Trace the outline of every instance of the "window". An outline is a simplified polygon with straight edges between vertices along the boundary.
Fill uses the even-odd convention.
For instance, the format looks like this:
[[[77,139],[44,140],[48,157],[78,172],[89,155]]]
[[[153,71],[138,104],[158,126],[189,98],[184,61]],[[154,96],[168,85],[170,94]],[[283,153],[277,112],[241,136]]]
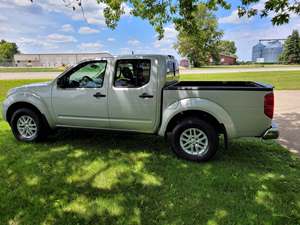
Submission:
[[[116,70],[114,78],[114,86],[117,87],[124,87],[133,88],[140,87],[148,83],[150,79],[151,65],[150,60],[140,59],[132,59],[130,60],[118,60],[116,64]]]
[[[93,62],[86,62],[79,65],[72,69],[66,76],[62,77],[62,81],[64,89],[65,88],[99,88],[103,86],[103,84],[105,73],[107,62],[105,61],[95,61]]]

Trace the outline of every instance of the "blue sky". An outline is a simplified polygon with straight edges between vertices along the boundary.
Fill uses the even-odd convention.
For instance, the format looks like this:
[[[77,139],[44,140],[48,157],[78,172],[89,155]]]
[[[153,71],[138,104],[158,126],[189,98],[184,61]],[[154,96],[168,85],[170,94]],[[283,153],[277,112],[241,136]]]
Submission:
[[[160,41],[157,40],[157,35],[147,21],[142,20],[134,17],[129,14],[130,8],[124,4],[125,13],[122,17],[116,29],[112,30],[106,28],[102,11],[104,6],[96,4],[96,0],[83,0],[85,15],[84,19],[80,10],[73,11],[71,8],[66,7],[62,4],[62,0],[35,0],[33,5],[29,0],[0,0],[0,39],[4,39],[16,42],[22,53],[73,52],[100,52],[105,51],[115,54],[127,54],[133,51],[136,53],[153,53],[172,54],[179,58],[181,58],[173,48],[173,45],[176,41],[176,32],[171,24],[165,25],[165,38]],[[266,38],[286,38],[294,29],[300,29],[300,21],[299,16],[293,16],[289,24],[277,27],[273,27],[269,18],[260,19],[259,17],[251,18],[238,18],[236,8],[238,1],[231,0],[232,6],[232,10],[220,10],[216,13],[219,23],[219,28],[224,31],[224,39],[235,41],[238,49],[237,54],[240,60],[251,60],[251,47],[257,43],[259,39]],[[262,8],[264,0],[256,4],[257,8]]]

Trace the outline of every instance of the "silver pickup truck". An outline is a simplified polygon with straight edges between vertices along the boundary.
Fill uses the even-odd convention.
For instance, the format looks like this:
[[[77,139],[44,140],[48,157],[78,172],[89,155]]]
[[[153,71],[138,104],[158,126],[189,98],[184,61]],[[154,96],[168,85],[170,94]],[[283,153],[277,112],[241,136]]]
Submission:
[[[278,137],[278,129],[272,121],[274,108],[273,86],[252,82],[178,81],[178,66],[174,57],[162,55],[129,55],[122,56],[84,61],[68,69],[51,82],[28,85],[12,89],[8,92],[7,97],[3,104],[3,118],[10,124],[14,136],[19,140],[28,142],[38,140],[46,136],[48,130],[58,127],[65,127],[129,131],[153,134],[168,137],[174,152],[179,156],[186,159],[196,161],[205,161],[211,158],[217,152],[219,141],[219,136],[224,135],[225,144],[228,139],[242,137],[261,137],[265,139],[274,139]]]

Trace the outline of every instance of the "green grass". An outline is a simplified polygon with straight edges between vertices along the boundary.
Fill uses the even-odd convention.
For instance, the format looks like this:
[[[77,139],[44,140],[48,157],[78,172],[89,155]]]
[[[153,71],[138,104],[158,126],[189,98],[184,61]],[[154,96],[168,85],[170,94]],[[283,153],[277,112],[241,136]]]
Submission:
[[[234,73],[212,74],[195,74],[183,75],[185,74],[180,75],[180,80],[188,80],[211,81],[216,81],[220,80],[225,81],[238,81],[236,80],[245,81],[255,81],[262,82],[274,85],[276,90],[300,90],[300,71],[279,71],[277,72],[250,72]]]
[[[5,99],[7,91],[12,88],[28,84],[34,83],[48,81],[44,79],[45,80],[37,79],[39,80],[33,79],[27,79],[25,80],[0,80],[0,103]]]
[[[227,69],[244,68],[261,68],[265,67],[266,68],[283,67],[300,67],[300,64],[282,65],[284,64],[246,64],[244,65],[216,65],[204,66],[199,68],[195,67],[196,68],[190,68],[193,69],[197,70],[208,69],[212,69],[210,68],[217,69],[224,69],[229,68]]]
[[[221,147],[214,160],[203,164],[193,163],[176,158],[162,138],[153,136],[130,134],[114,134],[95,131],[67,130],[60,130],[52,134],[46,142],[32,144],[17,142],[14,138],[7,123],[0,118],[0,224],[158,224],[207,224],[211,225],[232,224],[289,224],[293,225],[300,224],[300,160],[276,143],[250,139],[242,139],[231,142],[228,151]],[[0,93],[1,99],[8,88],[33,81],[0,81]]]
[[[35,67],[0,67],[0,73],[13,72],[11,73],[18,72],[61,72],[65,70],[62,68],[51,68]]]

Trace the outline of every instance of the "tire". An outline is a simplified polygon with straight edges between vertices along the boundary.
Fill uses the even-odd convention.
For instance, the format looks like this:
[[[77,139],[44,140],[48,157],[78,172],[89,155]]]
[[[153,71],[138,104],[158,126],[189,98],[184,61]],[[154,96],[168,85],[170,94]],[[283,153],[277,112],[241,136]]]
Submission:
[[[176,125],[173,130],[171,134],[171,143],[172,149],[178,157],[186,159],[191,161],[195,161],[200,162],[207,161],[213,157],[216,153],[218,148],[219,143],[219,139],[218,134],[215,128],[210,124],[200,119],[192,117],[183,120]]]
[[[11,128],[14,135],[17,140],[26,142],[30,142],[39,141],[43,139],[47,136],[49,130],[47,125],[43,122],[42,117],[41,115],[33,110],[26,108],[22,108],[17,110],[13,113],[10,123]],[[30,129],[30,133],[25,131],[24,133],[24,129]],[[23,131],[23,134],[20,132]],[[33,135],[28,135],[31,134]]]

